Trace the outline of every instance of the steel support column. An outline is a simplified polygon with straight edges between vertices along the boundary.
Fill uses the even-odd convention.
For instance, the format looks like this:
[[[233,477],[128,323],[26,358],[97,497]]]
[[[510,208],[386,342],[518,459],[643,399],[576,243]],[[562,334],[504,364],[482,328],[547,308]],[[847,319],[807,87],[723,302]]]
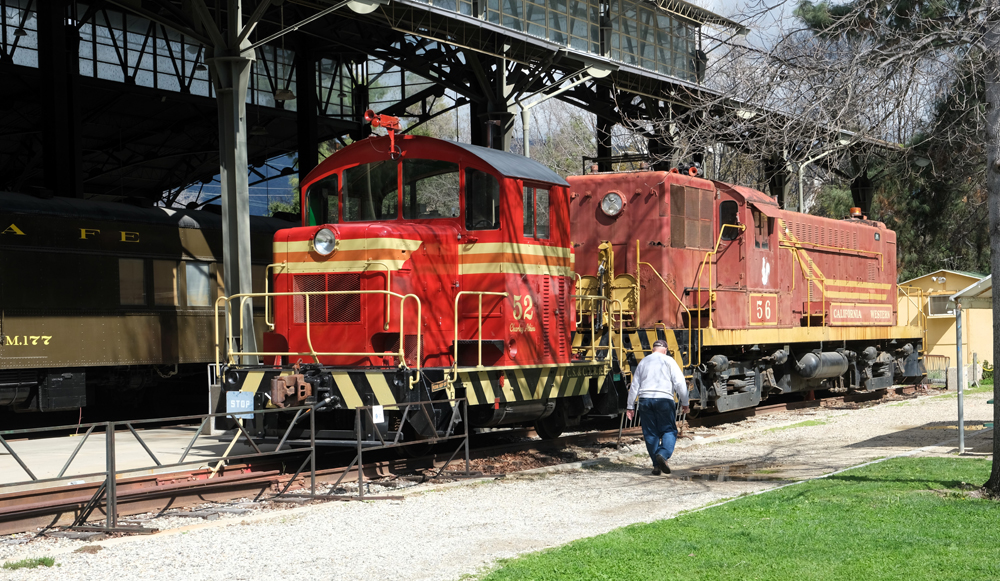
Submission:
[[[51,0],[36,3],[37,9],[39,67],[41,83],[44,185],[56,195],[71,197],[82,197],[82,150],[78,109],[79,35],[75,27],[66,25],[67,0]]]
[[[318,165],[318,118],[316,82],[316,61],[312,52],[302,38],[296,48],[297,117],[298,162],[299,184],[304,183],[304,179],[309,172]]]
[[[615,124],[613,121],[597,116],[596,138],[597,146],[596,155],[600,158],[609,158],[613,155],[612,134],[612,130]],[[613,165],[611,161],[598,161],[598,170],[602,172],[609,172],[613,170]]]
[[[229,0],[227,8],[227,28],[216,36],[217,43],[213,51],[214,57],[207,60],[211,68],[212,80],[217,94],[219,131],[221,198],[222,202],[224,283],[227,296],[252,292],[247,145],[246,99],[253,52],[242,53],[239,39],[242,27],[242,0]],[[233,333],[241,337],[241,351],[257,351],[253,323],[252,300],[240,301],[240,313],[233,313]],[[255,358],[247,357],[243,364],[256,364]],[[203,18],[203,24],[214,27],[214,23]],[[244,40],[242,45],[249,46],[249,40]]]

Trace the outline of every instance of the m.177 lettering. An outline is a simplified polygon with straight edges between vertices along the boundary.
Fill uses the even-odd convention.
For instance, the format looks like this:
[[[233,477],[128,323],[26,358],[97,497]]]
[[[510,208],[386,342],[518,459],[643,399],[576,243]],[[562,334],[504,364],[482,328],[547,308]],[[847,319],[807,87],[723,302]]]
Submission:
[[[52,336],[39,336],[17,335],[8,335],[4,336],[0,336],[1,340],[0,345],[9,346],[20,346],[49,345]]]

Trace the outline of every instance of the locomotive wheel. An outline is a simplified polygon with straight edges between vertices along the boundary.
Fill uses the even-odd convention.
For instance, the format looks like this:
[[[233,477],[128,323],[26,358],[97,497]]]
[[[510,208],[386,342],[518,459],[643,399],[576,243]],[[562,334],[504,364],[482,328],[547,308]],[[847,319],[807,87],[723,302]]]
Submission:
[[[563,431],[563,427],[559,426],[555,417],[556,413],[544,418],[536,421],[534,428],[539,437],[540,437],[544,440],[551,440],[559,437]]]

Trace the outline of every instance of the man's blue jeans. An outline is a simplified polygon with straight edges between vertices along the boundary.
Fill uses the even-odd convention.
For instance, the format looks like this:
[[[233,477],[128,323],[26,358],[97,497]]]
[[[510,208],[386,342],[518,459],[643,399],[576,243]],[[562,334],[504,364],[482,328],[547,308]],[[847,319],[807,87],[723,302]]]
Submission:
[[[668,460],[672,455],[675,447],[677,436],[675,400],[668,398],[656,398],[652,399],[641,399],[638,403],[638,409],[643,435],[648,452],[654,466],[657,466],[655,457],[658,453]]]

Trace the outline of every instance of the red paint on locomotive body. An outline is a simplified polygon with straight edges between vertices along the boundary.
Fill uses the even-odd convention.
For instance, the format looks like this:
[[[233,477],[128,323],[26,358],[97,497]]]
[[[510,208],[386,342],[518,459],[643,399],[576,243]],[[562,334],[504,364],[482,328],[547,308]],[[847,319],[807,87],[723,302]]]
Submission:
[[[353,144],[329,157],[308,175],[302,185],[303,227],[279,231],[274,238],[275,263],[286,263],[275,271],[274,292],[325,291],[385,291],[418,297],[421,305],[421,367],[450,367],[453,363],[457,298],[459,365],[474,365],[479,362],[480,298],[482,302],[482,364],[489,366],[527,365],[569,362],[574,277],[569,236],[568,189],[564,180],[539,164],[511,154],[419,136],[397,135],[392,156],[388,137],[374,137]],[[402,323],[409,366],[416,364],[417,302],[408,298],[401,313],[399,298],[390,299],[388,312],[384,293],[274,297],[275,333],[286,341],[290,352],[397,352]],[[348,355],[320,357],[320,363],[341,368],[391,365],[391,357]],[[325,256],[316,251],[312,239],[324,227],[336,235],[336,248]],[[306,311],[308,302],[310,323],[307,336]],[[508,293],[506,297],[478,293]]]
[[[896,324],[895,234],[879,222],[857,219],[835,220],[781,210],[770,196],[749,188],[666,171],[571,176],[571,227],[579,274],[596,276],[600,242],[609,241],[615,253],[615,274],[637,275],[643,296],[636,326],[645,327],[661,322],[671,329],[695,328],[746,329],[761,327],[785,328],[824,325],[890,326]],[[601,210],[601,199],[611,192],[621,195],[625,203],[622,212],[613,218]],[[664,278],[666,286],[648,266],[637,268],[637,240],[641,262],[648,263]]]

